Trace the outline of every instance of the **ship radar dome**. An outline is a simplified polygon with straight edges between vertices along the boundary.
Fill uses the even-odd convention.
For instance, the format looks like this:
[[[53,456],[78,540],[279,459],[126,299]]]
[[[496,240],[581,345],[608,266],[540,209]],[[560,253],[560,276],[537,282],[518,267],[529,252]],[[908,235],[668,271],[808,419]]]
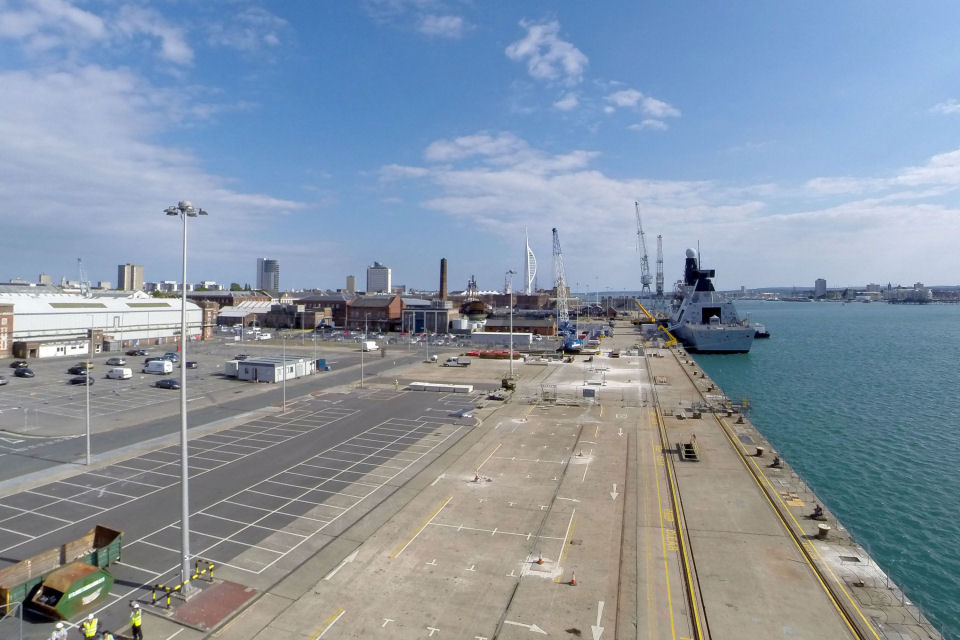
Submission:
[[[697,254],[695,250],[689,247],[686,251],[686,257],[689,258],[695,258]]]

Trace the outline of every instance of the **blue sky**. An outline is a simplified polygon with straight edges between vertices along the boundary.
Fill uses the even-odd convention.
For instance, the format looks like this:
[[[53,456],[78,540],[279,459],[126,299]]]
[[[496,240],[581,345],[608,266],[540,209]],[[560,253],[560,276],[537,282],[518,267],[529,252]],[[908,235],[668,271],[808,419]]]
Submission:
[[[559,228],[568,282],[581,289],[638,289],[639,270],[633,202],[640,202],[652,265],[658,233],[663,235],[666,282],[680,277],[684,248],[698,245],[722,288],[803,285],[824,276],[832,287],[872,282],[956,284],[960,162],[960,49],[955,45],[960,6],[954,2],[700,3],[431,0],[153,2],[38,0],[0,0],[0,192],[3,196],[0,278],[76,275],[80,256],[91,279],[116,282],[116,264],[144,264],[147,280],[179,279],[180,225],[162,210],[187,198],[212,214],[190,222],[189,281],[254,282],[257,256],[279,259],[283,288],[343,287],[349,273],[362,284],[366,266],[377,260],[392,267],[394,283],[436,289],[440,257],[448,258],[452,290],[475,274],[482,289],[501,288],[506,270],[521,271],[524,227],[540,264],[539,284],[548,287],[551,276],[551,227]]]

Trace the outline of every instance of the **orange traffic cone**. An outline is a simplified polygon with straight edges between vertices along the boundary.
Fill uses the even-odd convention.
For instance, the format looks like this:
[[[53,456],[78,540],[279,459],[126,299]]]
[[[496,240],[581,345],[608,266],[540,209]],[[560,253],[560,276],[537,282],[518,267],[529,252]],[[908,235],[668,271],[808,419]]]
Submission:
[[[572,574],[572,577],[569,583],[572,586],[576,586],[577,584],[575,573],[575,570]]]
[[[475,474],[474,482],[478,482],[480,481],[480,477],[478,473]]]
[[[542,565],[543,563],[542,555],[539,553],[538,554],[538,558],[537,563],[538,565]]]

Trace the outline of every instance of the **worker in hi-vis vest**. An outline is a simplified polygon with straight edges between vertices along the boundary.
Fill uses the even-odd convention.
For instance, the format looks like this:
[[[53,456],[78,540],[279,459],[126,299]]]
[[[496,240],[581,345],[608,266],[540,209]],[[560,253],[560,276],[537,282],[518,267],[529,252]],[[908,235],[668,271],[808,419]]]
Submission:
[[[142,612],[138,603],[133,603],[130,619],[131,628],[133,640],[142,640],[143,636],[141,627],[142,623]]]
[[[98,621],[96,617],[92,613],[88,615],[87,619],[82,622],[81,629],[82,634],[85,639],[92,639],[96,637],[97,633]]]
[[[55,629],[50,636],[50,640],[66,640],[68,636],[67,635],[67,630],[62,622],[58,622]]]

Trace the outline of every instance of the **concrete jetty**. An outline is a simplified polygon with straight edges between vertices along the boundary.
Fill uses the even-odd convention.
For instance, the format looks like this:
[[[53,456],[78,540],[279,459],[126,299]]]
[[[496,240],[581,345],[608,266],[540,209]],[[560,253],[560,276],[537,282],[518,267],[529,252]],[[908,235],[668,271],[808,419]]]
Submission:
[[[638,335],[622,321],[597,352],[581,354],[570,362],[532,358],[514,365],[517,389],[505,402],[489,400],[476,410],[478,425],[471,434],[410,484],[417,492],[384,521],[346,531],[308,562],[309,567],[276,584],[213,636],[227,640],[265,640],[269,638],[528,638],[537,636],[611,638],[938,638],[938,633],[843,528],[790,467],[751,424],[744,408],[726,398],[683,349],[638,349]],[[399,373],[400,379],[482,385],[496,384],[507,371],[507,362],[475,360],[470,368],[451,369],[420,362]]]

